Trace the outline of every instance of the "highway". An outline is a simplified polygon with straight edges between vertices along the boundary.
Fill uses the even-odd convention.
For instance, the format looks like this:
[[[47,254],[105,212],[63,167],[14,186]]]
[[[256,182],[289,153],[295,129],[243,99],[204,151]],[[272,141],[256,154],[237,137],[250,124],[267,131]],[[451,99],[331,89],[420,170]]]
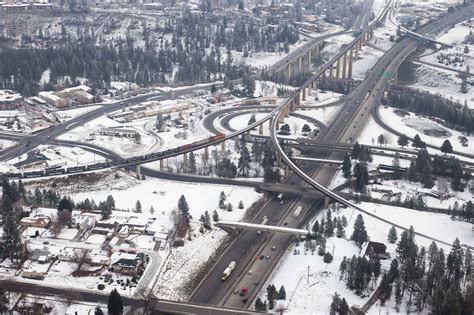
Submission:
[[[257,235],[255,231],[243,231],[237,237],[202,281],[191,297],[192,301],[237,307],[248,308],[269,275],[287,249],[292,238],[286,235],[271,233],[264,233]],[[275,198],[271,198],[257,215],[252,223],[261,223],[265,215],[269,219],[268,224],[299,228],[303,227],[309,218],[317,214],[324,207],[324,198],[311,198],[300,196],[295,197],[285,196],[283,205]],[[332,177],[331,173],[335,171],[336,167],[315,168],[313,163],[302,162],[298,165],[307,173],[318,174],[324,173],[328,183]],[[231,261],[237,261],[237,267],[225,282],[220,280],[221,273]],[[302,181],[296,173],[290,173],[284,183],[291,185],[296,185]],[[331,60],[331,64],[351,48],[349,44]],[[250,290],[245,298],[240,296],[238,291],[245,287]],[[299,216],[295,217],[294,212],[299,205],[303,210]],[[320,153],[314,152],[312,157],[319,158],[325,158]],[[326,64],[323,69],[319,69],[319,73],[329,68],[330,64]],[[255,259],[263,255],[267,259]],[[357,42],[362,35],[359,35],[353,43]],[[272,124],[276,124],[275,116]],[[280,112],[284,106],[279,106]]]
[[[406,39],[397,44],[380,59],[364,81],[346,97],[346,104],[343,109],[347,114],[337,116],[329,127],[329,132],[323,140],[337,142],[346,142],[355,139],[365,125],[365,120],[370,114],[370,108],[379,100],[387,84],[400,64],[416,47],[416,40]],[[269,261],[256,260],[248,262],[244,261],[245,266],[237,271],[231,285],[219,285],[217,280],[219,275],[216,269],[220,268],[221,273],[228,261],[222,260],[223,263],[218,263],[205,281],[200,291],[193,296],[193,300],[205,300],[206,296],[205,291],[209,289],[208,285],[217,285],[228,293],[220,300],[220,305],[236,307],[248,307],[258,293],[259,286],[268,276],[276,263]],[[277,117],[272,120],[272,140],[273,144],[283,158],[286,164],[290,166],[294,173],[291,177],[295,174],[326,195],[348,206],[358,208],[350,202],[325,188],[329,183],[336,170],[335,166],[320,167],[311,176],[307,175],[306,167],[301,168],[286,157],[278,143],[276,132]],[[272,256],[280,257],[284,251],[281,244],[288,244],[291,239],[287,236],[270,234],[268,240],[259,247],[259,254]],[[457,22],[466,18],[466,13],[458,12],[440,21],[435,22],[423,28],[424,32],[436,30]],[[285,210],[277,225],[281,225],[282,221],[284,226],[295,227],[301,224],[301,220],[292,216],[293,209],[301,204],[297,201]],[[244,303],[241,296],[234,293],[244,287],[249,288],[248,301]],[[341,153],[332,153],[321,157],[332,159],[341,159]],[[445,243],[422,234],[417,235],[429,238],[444,244]],[[216,300],[216,295],[207,300]],[[243,234],[249,234],[244,231],[239,237]],[[287,104],[291,102],[291,97]]]
[[[78,288],[59,285],[51,286],[39,281],[20,282],[4,279],[0,279],[0,285],[9,292],[15,292],[32,294],[36,293],[43,296],[61,296],[84,302],[107,304],[109,296],[109,292],[98,291],[77,289]],[[148,304],[150,309],[162,312],[174,314],[193,314],[216,315],[229,315],[252,314],[259,313],[252,311],[244,311],[241,309],[236,309],[217,307],[206,305],[202,305],[194,303],[188,303],[166,300],[157,299],[151,298]],[[131,306],[136,308],[145,307],[145,301],[141,298],[122,295],[122,300],[125,306]]]

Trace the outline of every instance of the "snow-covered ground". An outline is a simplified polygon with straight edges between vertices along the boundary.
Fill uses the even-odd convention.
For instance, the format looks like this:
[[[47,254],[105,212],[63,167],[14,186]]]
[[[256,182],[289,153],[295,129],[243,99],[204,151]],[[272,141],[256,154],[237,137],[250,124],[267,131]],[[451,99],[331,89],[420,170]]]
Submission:
[[[323,258],[316,254],[312,255],[310,250],[305,254],[304,241],[298,246],[291,246],[263,287],[260,296],[262,300],[266,300],[266,287],[271,284],[275,285],[277,289],[282,285],[285,287],[287,299],[283,302],[289,314],[328,314],[330,305],[332,301],[332,295],[336,292],[346,299],[349,305],[357,305],[361,306],[367,301],[368,297],[361,298],[346,288],[345,283],[340,278],[339,266],[343,256],[359,255],[359,249],[349,238],[352,233],[354,222],[360,211],[347,208],[343,208],[333,212],[333,217],[345,215],[348,222],[345,232],[345,239],[340,239],[333,237],[327,239],[326,251],[331,253],[334,259],[330,264],[323,263]],[[457,236],[461,242],[472,246],[474,242],[471,229],[471,224],[461,221],[452,221],[448,215],[430,213],[370,203],[361,203],[360,207],[377,215],[406,227],[413,226],[416,232],[424,233],[442,240],[451,244]],[[389,229],[392,226],[362,213],[370,240],[385,243],[387,247],[387,251],[393,258],[395,255],[396,244],[391,244],[386,241]],[[429,246],[431,240],[416,235],[416,241],[419,246]],[[391,261],[382,261],[382,269],[387,270]],[[449,246],[438,244],[439,246],[449,250]],[[295,249],[300,251],[299,255],[294,254]],[[394,310],[387,310],[391,314]],[[441,236],[439,230],[443,231]],[[398,235],[402,232],[398,230]]]
[[[0,150],[3,150],[15,145],[17,142],[11,140],[1,139],[0,140]]]
[[[340,111],[342,107],[342,105],[337,105],[339,106],[322,107],[324,108],[316,109],[301,109],[296,112],[300,112],[300,113],[318,120],[326,125],[328,125]],[[308,101],[307,105],[312,105],[312,103]],[[303,101],[302,104],[306,104]]]
[[[208,260],[218,247],[227,233],[215,227],[210,231],[205,230],[204,234],[198,231],[199,227],[195,224],[191,233],[192,237],[192,242],[187,241],[183,247],[173,248],[168,257],[162,269],[162,273],[154,288],[154,292],[158,298],[177,300],[185,300],[189,298],[190,288],[186,287],[190,280],[194,278],[198,272]]]
[[[78,141],[98,145],[106,149],[108,149],[125,156],[131,156],[148,152],[150,148],[156,144],[157,139],[153,136],[147,134],[133,127],[133,124],[125,125],[129,129],[134,129],[140,133],[140,143],[137,143],[135,139],[122,137],[104,136],[97,134],[101,128],[121,127],[125,126],[105,116],[103,116],[76,127],[74,126],[70,131],[58,137],[61,140]]]
[[[132,177],[125,175],[118,179],[114,179],[113,176],[107,176],[105,180],[92,185],[80,187],[80,192],[74,192],[75,186],[63,192],[71,196],[74,201],[81,201],[87,198],[92,199],[97,203],[106,199],[108,195],[112,195],[115,200],[116,207],[120,209],[134,209],[138,199],[141,203],[144,213],[149,213],[150,206],[153,206],[157,220],[165,226],[171,227],[173,223],[172,218],[172,213],[176,211],[178,200],[182,194],[184,195],[188,203],[193,220],[197,221],[206,210],[211,214],[216,209],[219,216],[227,220],[233,220],[238,221],[243,217],[245,210],[237,209],[238,201],[243,200],[245,208],[249,206],[261,196],[251,188],[193,183],[171,181],[156,179],[148,179],[143,181],[139,181]],[[227,203],[231,203],[234,209],[232,213],[218,208],[219,195],[222,190],[227,196]]]
[[[383,193],[374,191],[382,189],[386,190],[390,190],[394,193],[401,193],[400,197],[402,201],[409,197],[416,196],[419,192],[426,191],[423,187],[421,183],[413,183],[402,180],[388,180],[376,185],[372,184],[367,186],[371,196],[382,200]],[[442,208],[446,209],[450,207],[453,208],[456,201],[459,207],[472,199],[472,194],[467,190],[463,192],[458,192],[452,191],[453,196],[444,200],[441,200],[432,196],[423,196],[423,200],[428,207]],[[406,166],[406,162],[404,166],[401,162],[402,167]]]
[[[41,145],[37,147],[38,152],[45,156],[48,159],[46,163],[47,163],[48,167],[62,166],[71,167],[90,164],[99,162],[103,162],[106,160],[104,158],[98,155],[85,150],[79,147],[67,147],[47,145]],[[38,167],[42,169],[44,167]]]
[[[371,70],[377,61],[384,53],[369,46],[365,46],[359,53],[359,59],[356,60],[353,66],[353,73],[352,75],[355,80],[362,80],[366,77],[367,73]]]
[[[429,144],[439,147],[441,147],[442,143],[447,139],[452,143],[453,150],[470,154],[473,152],[472,146],[474,143],[474,136],[467,136],[457,131],[449,129],[437,123],[426,118],[417,116],[413,113],[409,113],[409,116],[401,117],[395,113],[395,109],[391,108],[380,107],[379,109],[382,120],[388,125],[397,131],[403,133],[412,138],[417,134],[420,136],[421,140]],[[446,132],[445,136],[436,137],[427,135],[423,131],[435,129],[439,132]],[[466,136],[468,140],[469,146],[465,147],[462,146],[458,139],[459,136]],[[440,151],[439,154],[443,154]]]
[[[85,114],[89,112],[97,109],[103,106],[99,105],[94,105],[92,106],[87,106],[64,110],[54,112],[57,114],[61,117],[61,121],[64,122]]]

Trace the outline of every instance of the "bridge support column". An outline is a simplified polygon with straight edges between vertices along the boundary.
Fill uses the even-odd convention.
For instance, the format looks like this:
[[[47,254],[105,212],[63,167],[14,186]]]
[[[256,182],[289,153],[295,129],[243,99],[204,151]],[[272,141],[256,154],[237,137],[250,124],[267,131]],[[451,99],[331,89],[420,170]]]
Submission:
[[[164,159],[160,160],[159,167],[160,171],[163,171],[164,169],[164,160],[162,160]]]
[[[296,97],[295,102],[297,107],[298,106],[300,105],[300,97],[299,93]]]
[[[209,150],[207,145],[204,149],[204,155],[208,157],[209,157]]]
[[[286,107],[283,112],[284,114],[284,118],[288,118],[289,116],[289,109],[290,108]]]
[[[354,55],[355,60],[358,60],[359,58],[359,49],[360,49],[359,45],[360,41],[356,43],[355,46],[355,57]]]
[[[280,123],[279,118],[276,123],[276,127],[275,125],[277,131],[278,129],[279,131],[279,125]]]
[[[298,68],[299,72],[302,72],[302,61],[303,57],[299,57],[301,58],[298,58]]]
[[[302,100],[305,101],[306,99],[306,87],[303,87],[302,92]]]
[[[333,66],[335,65],[331,64],[329,67],[329,75],[328,77],[331,82],[333,79]]]
[[[224,152],[226,150],[225,141],[221,142],[221,151]]]
[[[235,136],[237,137],[233,137],[235,138],[233,139],[235,143],[234,146],[235,144],[235,149],[238,150],[240,149],[240,141],[239,136]],[[243,134],[242,137],[243,139],[245,136],[245,134]]]
[[[339,58],[336,63],[336,80],[339,80],[340,78],[340,58]]]
[[[290,64],[288,64],[287,72],[288,74],[288,78],[291,77],[292,66],[291,62]]]
[[[139,180],[143,179],[142,178],[141,170],[141,166],[142,165],[138,164],[136,166],[136,175]]]
[[[259,125],[259,132],[258,130],[259,135],[262,135],[263,133],[263,123]]]
[[[273,118],[272,116],[269,120],[269,130],[271,130],[271,127],[273,122]]]
[[[313,82],[312,82],[308,85],[307,89],[308,91],[308,95],[311,95],[312,94]]]
[[[186,168],[187,162],[187,153],[184,153],[183,156],[183,163],[185,166]]]
[[[348,52],[344,53],[343,59],[342,76],[341,78],[344,83],[346,79],[347,57],[347,53]]]
[[[276,154],[277,160],[277,165],[280,166],[282,161],[280,154]]]
[[[316,56],[319,56],[320,54],[320,48],[319,43],[316,47]]]
[[[294,101],[291,101],[289,105],[290,111],[293,112],[294,111],[295,103]]]
[[[352,74],[353,60],[353,51],[352,47],[349,51],[349,56],[348,73],[347,77],[348,79],[352,78]]]
[[[326,196],[324,202],[324,208],[327,209],[329,205],[330,199],[330,198]]]
[[[278,123],[284,123],[284,115],[279,115],[278,118]]]

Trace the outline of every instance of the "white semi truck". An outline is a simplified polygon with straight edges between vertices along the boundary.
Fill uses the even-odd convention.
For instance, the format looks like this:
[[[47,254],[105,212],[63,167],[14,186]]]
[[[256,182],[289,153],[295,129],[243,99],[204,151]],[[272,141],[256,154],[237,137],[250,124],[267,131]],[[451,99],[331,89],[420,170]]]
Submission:
[[[226,280],[234,269],[236,265],[236,262],[232,260],[223,272],[222,277],[221,275],[221,280],[224,281]]]
[[[293,214],[294,218],[297,218],[300,214],[302,210],[302,206],[300,204],[296,209]]]

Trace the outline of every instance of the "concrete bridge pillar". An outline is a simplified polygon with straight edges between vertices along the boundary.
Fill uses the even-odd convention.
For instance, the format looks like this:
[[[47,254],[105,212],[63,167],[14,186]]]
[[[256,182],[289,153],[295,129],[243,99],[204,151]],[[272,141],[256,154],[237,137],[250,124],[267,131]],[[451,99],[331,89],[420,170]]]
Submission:
[[[209,154],[209,150],[207,145],[204,149],[204,153],[206,157],[207,156],[208,158]]]
[[[292,64],[290,64],[292,63],[288,64],[287,73],[288,73],[288,77],[291,77],[292,68]]]
[[[335,65],[331,64],[329,67],[329,76],[328,76],[331,81],[333,80],[333,66]]]
[[[308,91],[308,95],[311,95],[312,93],[313,82],[312,82],[308,85],[307,89]]]
[[[184,153],[183,156],[183,164],[186,165],[187,165],[187,153]]]
[[[302,72],[302,61],[303,57],[299,57],[301,58],[298,58],[298,68],[299,72]]]
[[[302,92],[302,100],[305,101],[306,99],[306,87],[303,87]]]
[[[326,196],[324,202],[324,208],[327,209],[329,205],[330,199],[330,198]]]
[[[278,123],[284,123],[284,115],[279,115],[278,118]]]
[[[235,146],[236,150],[239,150],[240,148],[240,141],[239,136],[235,136],[237,137],[234,137]],[[245,134],[244,135],[243,133],[242,138],[245,138]]]
[[[284,118],[288,118],[289,116],[289,108],[287,107],[283,110]]]
[[[346,80],[346,76],[347,60],[347,53],[348,52],[344,53],[343,59],[342,76],[342,81],[345,81]]]
[[[269,128],[271,131],[271,127],[273,123],[273,117],[270,117],[269,122]]]
[[[319,56],[320,52],[320,48],[319,43],[316,47],[316,56]]]
[[[162,160],[164,159],[160,160],[159,168],[161,172],[162,171],[164,170],[164,160]],[[207,147],[206,148],[207,150]]]
[[[221,150],[223,153],[226,149],[225,141],[221,142]]]
[[[337,61],[336,66],[336,79],[339,80],[340,78],[340,57]]]
[[[276,125],[276,130],[279,130],[279,126],[280,122],[278,118]]]
[[[348,73],[347,78],[352,78],[352,74],[353,60],[353,50],[352,47],[349,51],[349,56]]]
[[[280,154],[277,154],[277,164],[279,167],[282,163],[281,157]]]
[[[262,135],[263,133],[263,123],[259,125],[259,132],[258,130],[259,135]]]
[[[141,170],[141,166],[142,165],[138,164],[136,166],[136,174],[138,179],[140,180],[142,179]]]
[[[294,111],[295,103],[294,101],[290,101],[289,107],[291,112],[293,112]]]
[[[354,55],[355,60],[358,60],[359,58],[359,49],[360,49],[359,45],[360,41],[356,43],[354,49],[355,47],[355,57]]]
[[[296,100],[296,105],[299,106],[300,104],[300,97],[299,93],[296,97],[295,102]]]

